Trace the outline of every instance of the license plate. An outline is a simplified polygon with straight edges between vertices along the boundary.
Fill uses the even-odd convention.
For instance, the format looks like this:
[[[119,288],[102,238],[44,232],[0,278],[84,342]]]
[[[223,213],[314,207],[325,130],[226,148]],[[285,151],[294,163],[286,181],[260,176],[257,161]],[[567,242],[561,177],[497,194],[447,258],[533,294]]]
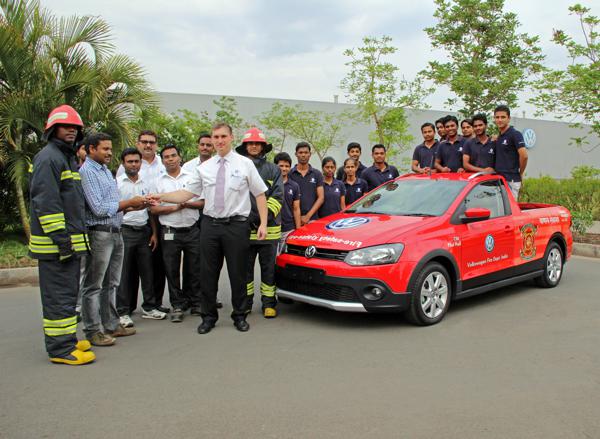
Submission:
[[[287,277],[294,280],[319,284],[324,284],[325,270],[304,267],[287,264],[285,270]]]

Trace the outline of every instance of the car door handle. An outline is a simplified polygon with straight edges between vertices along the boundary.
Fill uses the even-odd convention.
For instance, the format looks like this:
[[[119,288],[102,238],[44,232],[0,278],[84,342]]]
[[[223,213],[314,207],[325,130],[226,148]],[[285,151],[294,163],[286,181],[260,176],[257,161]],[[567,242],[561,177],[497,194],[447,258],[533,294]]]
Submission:
[[[506,225],[504,229],[505,231],[505,233],[511,233],[512,231],[512,227],[510,225]]]

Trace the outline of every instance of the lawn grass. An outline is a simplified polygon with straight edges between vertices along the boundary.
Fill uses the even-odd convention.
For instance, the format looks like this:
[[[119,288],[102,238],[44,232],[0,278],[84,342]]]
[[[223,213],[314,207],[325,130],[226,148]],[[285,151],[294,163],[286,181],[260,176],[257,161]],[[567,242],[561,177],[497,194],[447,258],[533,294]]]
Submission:
[[[0,269],[37,266],[37,261],[36,261],[28,256],[28,250],[25,237],[22,233],[14,232],[8,232],[4,231],[0,237]]]

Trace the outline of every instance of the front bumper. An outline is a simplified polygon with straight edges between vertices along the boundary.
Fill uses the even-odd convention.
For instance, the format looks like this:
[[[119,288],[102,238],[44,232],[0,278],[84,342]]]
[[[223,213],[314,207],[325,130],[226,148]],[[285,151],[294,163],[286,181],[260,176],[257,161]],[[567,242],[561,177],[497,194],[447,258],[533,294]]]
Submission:
[[[288,264],[285,268],[276,266],[276,274],[277,296],[288,298],[296,301],[344,312],[400,312],[406,310],[410,305],[411,293],[403,292],[393,292],[386,283],[378,279],[352,278],[326,275],[324,270],[303,267]],[[370,301],[368,292],[375,287],[381,289],[384,293],[380,299]]]

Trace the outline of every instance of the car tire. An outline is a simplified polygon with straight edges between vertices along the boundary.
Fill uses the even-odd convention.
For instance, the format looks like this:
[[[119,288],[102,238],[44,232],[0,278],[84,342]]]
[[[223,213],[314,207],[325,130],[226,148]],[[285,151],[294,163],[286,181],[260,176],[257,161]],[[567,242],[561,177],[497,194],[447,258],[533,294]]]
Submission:
[[[564,265],[564,256],[561,248],[555,241],[551,241],[548,245],[545,252],[543,260],[543,273],[535,279],[535,283],[540,287],[545,288],[553,288],[558,285],[562,277]]]
[[[405,317],[412,323],[416,325],[424,326],[436,324],[443,319],[450,305],[452,294],[452,286],[451,279],[446,268],[436,262],[431,262],[421,270],[408,290],[412,292],[409,309],[405,313]]]

